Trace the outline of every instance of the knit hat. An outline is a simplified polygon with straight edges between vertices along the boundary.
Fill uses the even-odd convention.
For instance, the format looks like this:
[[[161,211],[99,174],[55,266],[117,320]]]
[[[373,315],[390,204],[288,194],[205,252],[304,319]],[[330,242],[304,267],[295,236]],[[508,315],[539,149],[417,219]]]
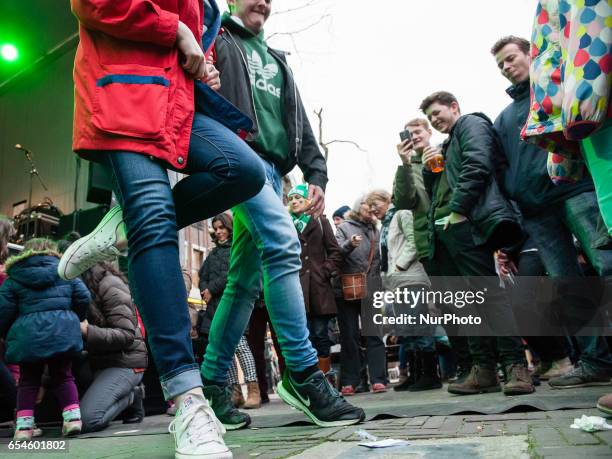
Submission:
[[[351,210],[349,206],[347,205],[345,205],[339,208],[334,212],[332,217],[335,217],[344,218],[345,213]]]
[[[353,213],[358,214],[360,210],[362,204],[366,202],[366,198],[365,194],[356,199],[355,201],[351,210],[352,210]]]
[[[306,199],[308,198],[308,188],[307,184],[298,184],[290,190],[287,196],[298,195]]]

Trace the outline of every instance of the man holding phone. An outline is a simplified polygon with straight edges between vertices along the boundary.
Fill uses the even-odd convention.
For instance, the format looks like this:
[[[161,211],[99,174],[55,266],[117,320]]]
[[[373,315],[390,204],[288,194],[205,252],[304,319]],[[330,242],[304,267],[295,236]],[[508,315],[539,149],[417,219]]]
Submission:
[[[424,168],[422,159],[423,155],[439,152],[438,148],[430,144],[432,133],[428,120],[421,118],[417,118],[408,122],[400,135],[401,143],[397,145],[397,151],[403,164],[398,167],[395,177],[393,193],[393,203],[396,208],[412,210],[414,219],[414,229],[418,260],[423,261],[429,259],[430,251],[430,245],[428,241],[428,231],[427,214],[431,204],[430,199],[425,190],[422,173]]]
[[[427,167],[423,158],[441,156],[440,148],[431,144],[432,131],[429,122],[423,118],[415,118],[406,123],[404,130],[400,134],[401,143],[397,144],[397,151],[402,162],[398,168],[395,176],[393,192],[393,204],[399,210],[406,209],[411,210],[413,214],[414,236],[418,259],[423,265],[429,277],[441,275],[432,258],[433,254],[433,248],[428,239],[428,214],[431,204],[431,200],[425,189],[423,178],[423,169]],[[472,366],[468,345],[466,337],[450,336],[450,340],[457,359],[457,377],[467,376]],[[424,349],[416,349],[407,353],[408,369],[411,376],[393,389],[397,391],[409,390],[416,381],[419,373],[418,352]],[[419,342],[424,344],[423,337]],[[432,346],[434,340],[430,338]]]

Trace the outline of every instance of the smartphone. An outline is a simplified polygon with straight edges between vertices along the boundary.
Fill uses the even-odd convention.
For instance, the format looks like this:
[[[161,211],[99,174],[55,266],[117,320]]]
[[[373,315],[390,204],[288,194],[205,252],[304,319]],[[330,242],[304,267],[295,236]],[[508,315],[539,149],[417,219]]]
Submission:
[[[399,134],[402,142],[408,139],[409,140],[411,140],[411,135],[409,130],[404,130],[399,133]]]

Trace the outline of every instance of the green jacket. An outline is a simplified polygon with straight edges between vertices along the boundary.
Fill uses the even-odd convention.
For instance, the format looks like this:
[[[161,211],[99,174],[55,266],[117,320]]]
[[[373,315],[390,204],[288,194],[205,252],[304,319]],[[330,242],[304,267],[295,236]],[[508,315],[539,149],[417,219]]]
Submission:
[[[432,252],[431,246],[428,241],[428,214],[431,202],[424,186],[422,173],[423,165],[419,156],[413,156],[411,160],[413,164],[399,166],[396,172],[393,189],[393,204],[399,210],[405,209],[411,210],[414,218],[414,236],[418,260],[429,259]]]

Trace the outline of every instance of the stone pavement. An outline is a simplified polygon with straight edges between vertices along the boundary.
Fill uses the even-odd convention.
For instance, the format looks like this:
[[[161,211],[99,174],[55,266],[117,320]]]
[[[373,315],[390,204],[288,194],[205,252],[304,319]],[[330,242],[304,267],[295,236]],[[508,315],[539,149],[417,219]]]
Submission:
[[[227,433],[225,439],[237,459],[256,458],[268,459],[288,457],[338,459],[383,458],[500,458],[571,458],[612,457],[612,431],[587,433],[569,428],[573,419],[582,415],[602,415],[597,410],[591,409],[519,412],[492,415],[466,414],[443,416],[422,416],[386,419],[370,421],[358,426],[339,428],[318,428],[311,425],[296,425],[284,427],[246,429]],[[69,453],[41,453],[42,458],[173,458],[173,447],[171,437],[160,429],[147,429],[147,425],[157,424],[164,426],[172,419],[162,416],[152,416],[139,426],[117,424],[119,428],[109,429],[110,435],[98,438],[81,438],[69,440]],[[391,438],[408,440],[410,445],[385,449],[371,450],[358,445],[360,440],[354,431],[363,429],[380,439]],[[0,457],[37,457],[29,453],[18,453],[7,449],[7,439],[1,439]],[[267,410],[286,410],[279,400],[273,400]],[[395,394],[396,400],[400,405],[407,395]],[[57,436],[57,432],[46,431],[45,439]],[[142,428],[137,435],[130,436],[129,429]],[[358,404],[359,396],[352,398]]]

